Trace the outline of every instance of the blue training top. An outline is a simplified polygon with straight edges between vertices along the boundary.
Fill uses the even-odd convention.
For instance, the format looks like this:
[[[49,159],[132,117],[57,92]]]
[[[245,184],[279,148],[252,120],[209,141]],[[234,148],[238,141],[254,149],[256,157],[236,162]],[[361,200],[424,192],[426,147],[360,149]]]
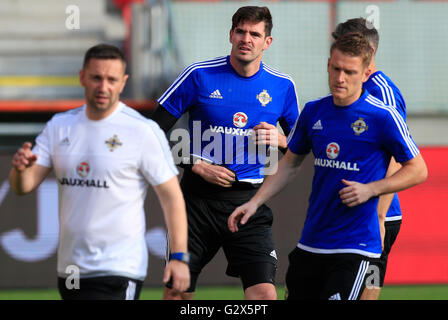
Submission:
[[[383,72],[377,71],[370,76],[363,86],[369,93],[380,100],[385,104],[395,108],[406,121],[406,106],[405,101],[400,91],[390,78],[386,76]],[[389,209],[386,216],[386,221],[397,221],[402,219],[402,213],[397,193],[395,193]]]
[[[262,63],[257,73],[250,77],[241,77],[230,64],[230,56],[226,56],[193,64],[186,68],[157,101],[169,112],[179,119],[187,110],[189,114],[190,148],[192,154],[196,156],[224,166],[235,172],[238,180],[253,183],[261,183],[263,179],[267,150],[266,146],[257,147],[252,140],[253,128],[261,122],[265,122],[275,125],[279,122],[286,135],[291,131],[299,114],[299,105],[294,83],[290,76],[279,72]]]
[[[382,251],[377,209],[378,197],[372,198],[360,205],[351,208],[342,203],[338,192],[345,187],[341,179],[365,183],[384,179],[392,154],[398,162],[405,162],[415,157],[420,152],[409,134],[406,124],[395,108],[387,106],[364,90],[360,98],[349,106],[336,106],[331,95],[306,104],[290,137],[288,148],[296,154],[307,154],[311,149],[315,158],[315,170],[307,215],[298,248],[317,253],[355,253],[371,257],[379,257]]]

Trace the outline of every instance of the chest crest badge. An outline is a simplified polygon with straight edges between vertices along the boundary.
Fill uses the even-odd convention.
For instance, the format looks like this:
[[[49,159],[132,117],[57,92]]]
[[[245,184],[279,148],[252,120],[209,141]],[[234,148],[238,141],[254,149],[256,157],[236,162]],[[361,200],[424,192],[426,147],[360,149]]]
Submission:
[[[112,137],[105,141],[106,146],[108,147],[111,152],[112,152],[117,148],[121,146],[122,146],[122,142],[118,139],[117,135],[113,135]]]
[[[272,101],[272,98],[267,91],[268,90],[263,90],[263,91],[256,96],[256,97],[263,107],[265,107],[268,103]]]
[[[359,135],[364,132],[368,130],[368,127],[363,118],[359,118],[359,119],[355,121],[355,122],[351,124],[351,128],[352,128],[355,134],[355,135]]]

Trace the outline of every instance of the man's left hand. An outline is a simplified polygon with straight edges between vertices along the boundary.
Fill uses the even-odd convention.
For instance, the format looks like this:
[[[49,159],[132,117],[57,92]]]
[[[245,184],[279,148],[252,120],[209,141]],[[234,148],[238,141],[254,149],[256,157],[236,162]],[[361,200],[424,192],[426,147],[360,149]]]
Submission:
[[[256,144],[261,145],[267,145],[275,147],[283,148],[287,148],[286,136],[280,133],[277,127],[273,125],[266,122],[261,122],[253,128],[255,133],[254,138]]]
[[[353,181],[348,181],[342,178],[342,182],[347,186],[342,189],[338,192],[343,203],[349,207],[353,207],[361,204],[367,201],[375,195],[372,189],[369,184],[365,184]]]

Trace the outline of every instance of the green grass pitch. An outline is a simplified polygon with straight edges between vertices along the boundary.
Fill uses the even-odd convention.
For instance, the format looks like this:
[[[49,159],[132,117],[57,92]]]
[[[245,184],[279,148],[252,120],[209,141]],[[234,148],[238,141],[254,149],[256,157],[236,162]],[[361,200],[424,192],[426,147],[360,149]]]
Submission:
[[[387,286],[383,288],[380,296],[380,300],[448,300],[448,285],[416,285],[414,286]],[[57,289],[16,289],[4,290],[0,290],[0,300],[59,300],[60,298]],[[224,286],[220,287],[199,287],[196,292],[196,300],[242,300],[244,297],[241,287],[237,286]],[[140,297],[141,300],[159,300],[162,296],[163,288],[148,288],[144,287]],[[278,299],[284,299],[284,293],[285,291],[283,287],[277,287]]]

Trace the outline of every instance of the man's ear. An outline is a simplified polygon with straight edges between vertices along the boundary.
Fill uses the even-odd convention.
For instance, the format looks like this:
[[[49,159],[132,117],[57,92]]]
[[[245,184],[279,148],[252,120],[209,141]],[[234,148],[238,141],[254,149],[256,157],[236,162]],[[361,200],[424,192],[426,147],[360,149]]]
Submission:
[[[120,90],[120,94],[121,94],[125,87],[127,81],[129,77],[128,73],[127,75],[126,73],[123,78],[123,81],[122,86]]]
[[[265,42],[263,50],[267,50],[270,46],[271,45],[273,40],[272,36],[267,36],[265,40]]]
[[[368,68],[365,68],[362,82],[363,82],[363,83],[367,81],[372,73],[372,69],[370,67],[366,67]]]
[[[85,84],[84,86],[84,80],[85,74],[83,69],[82,68],[79,72],[79,77],[80,83],[84,88]]]

